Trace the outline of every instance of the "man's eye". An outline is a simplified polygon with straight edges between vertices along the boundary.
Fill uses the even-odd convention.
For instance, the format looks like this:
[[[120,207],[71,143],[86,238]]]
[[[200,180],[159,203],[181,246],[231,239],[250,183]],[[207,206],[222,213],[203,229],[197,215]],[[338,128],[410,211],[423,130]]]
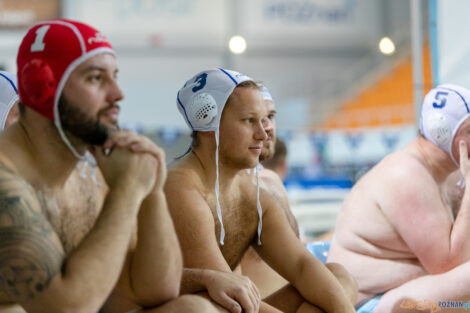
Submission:
[[[269,114],[268,117],[268,119],[273,120],[275,117],[275,115],[273,114]]]
[[[100,81],[101,79],[101,75],[93,75],[88,78],[92,81]]]

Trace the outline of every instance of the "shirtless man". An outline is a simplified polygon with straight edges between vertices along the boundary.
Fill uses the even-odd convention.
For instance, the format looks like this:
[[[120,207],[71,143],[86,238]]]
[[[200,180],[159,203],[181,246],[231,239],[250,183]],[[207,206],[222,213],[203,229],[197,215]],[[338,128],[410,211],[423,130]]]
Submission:
[[[0,71],[0,131],[7,127],[18,119],[19,115],[18,104],[19,100],[17,88],[17,78],[15,74],[3,71]]]
[[[470,293],[470,262],[470,192],[466,187],[459,211],[455,217],[441,195],[441,190],[448,176],[459,167],[463,179],[461,183],[470,184],[470,165],[468,154],[470,123],[469,117],[470,90],[454,85],[442,85],[431,90],[424,99],[421,115],[421,135],[404,148],[386,157],[358,181],[345,201],[339,216],[328,260],[343,264],[358,281],[359,289],[358,306],[369,300],[373,302],[367,312],[372,312],[381,295],[385,293],[374,312],[410,312],[409,308],[399,308],[403,299],[426,300],[467,300]]]
[[[346,272],[342,271],[341,284],[333,274],[307,251],[292,230],[279,203],[259,186],[255,175],[247,173],[246,169],[255,168],[258,164],[262,146],[267,137],[262,122],[266,115],[259,87],[248,77],[239,73],[222,69],[212,69],[197,74],[187,82],[178,93],[177,99],[178,107],[189,126],[198,133],[196,143],[187,156],[179,160],[169,172],[165,190],[177,233],[182,247],[185,265],[195,271],[183,273],[182,292],[189,293],[205,291],[199,280],[204,279],[202,269],[226,278],[227,284],[216,290],[207,290],[211,299],[219,304],[222,312],[258,312],[354,312],[355,286]],[[250,245],[254,247],[258,254],[273,268],[292,284],[260,303],[260,297],[253,283],[246,278],[232,272]],[[256,190],[260,190],[258,202]]]
[[[146,138],[129,132],[120,131],[117,124],[119,109],[117,102],[124,97],[117,83],[117,64],[112,48],[103,35],[88,25],[68,20],[53,20],[36,24],[27,32],[21,44],[17,58],[21,116],[19,120],[0,135],[0,145],[9,149],[0,149],[0,299],[0,312],[98,312],[120,278],[120,291],[139,305],[147,307],[158,307],[148,312],[210,312],[208,302],[188,297],[177,298],[182,270],[182,258],[162,189],[166,174],[163,152]],[[87,173],[85,164],[93,164],[95,159],[86,153],[93,150],[98,166]],[[133,233],[138,241],[131,240]]]
[[[263,122],[264,129],[267,135],[267,139],[263,143],[259,159],[264,168],[259,172],[261,181],[266,191],[279,202],[284,211],[293,231],[299,238],[299,231],[297,222],[290,208],[287,192],[278,173],[263,165],[275,157],[278,141],[276,134],[276,115],[277,113],[273,99],[268,89],[263,85],[259,84],[263,98],[263,104],[266,110],[266,116]],[[266,297],[289,283],[261,259],[253,248],[249,247],[241,261],[241,271],[243,275],[247,276],[255,283],[259,290],[262,298]]]
[[[268,89],[264,85],[260,85],[260,89],[263,99],[263,104],[265,107],[267,115],[263,121],[263,126],[268,138],[263,143],[259,160],[263,164],[271,160],[275,155],[278,138],[277,139],[276,126],[276,115],[277,113],[274,101]],[[270,192],[272,196],[277,198],[282,207],[291,226],[297,237],[299,237],[299,231],[297,222],[290,208],[287,193],[282,181],[283,177],[273,169],[268,166],[260,171],[260,177],[265,186]]]

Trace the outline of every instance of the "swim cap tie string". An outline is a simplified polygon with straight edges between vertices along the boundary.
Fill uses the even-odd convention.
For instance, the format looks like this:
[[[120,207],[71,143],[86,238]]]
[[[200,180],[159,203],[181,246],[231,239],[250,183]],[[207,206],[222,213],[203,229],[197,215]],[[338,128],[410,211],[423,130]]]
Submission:
[[[257,187],[257,209],[259,217],[259,221],[257,230],[258,238],[258,244],[260,247],[261,243],[262,221],[262,208],[260,202],[260,191],[259,172],[259,167],[261,166],[257,166],[254,170],[256,175]]]
[[[224,245],[225,232],[224,228],[222,215],[219,198],[219,170],[218,166],[219,152],[218,154],[219,146],[219,129],[217,128],[216,132],[215,130],[216,150],[215,158],[216,160],[216,179],[215,186],[216,202],[216,206],[217,214],[220,224],[220,237],[219,241],[222,246]]]

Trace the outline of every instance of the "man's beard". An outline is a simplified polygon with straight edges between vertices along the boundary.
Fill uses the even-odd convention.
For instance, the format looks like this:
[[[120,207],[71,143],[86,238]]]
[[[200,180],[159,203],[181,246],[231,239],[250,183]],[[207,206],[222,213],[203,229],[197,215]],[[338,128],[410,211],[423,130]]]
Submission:
[[[267,146],[265,141],[262,148],[261,153],[259,158],[260,162],[270,159],[273,157],[275,149],[275,145],[274,141],[271,141]]]
[[[59,108],[61,124],[64,130],[83,141],[85,144],[92,145],[103,145],[110,134],[114,130],[98,122],[102,111],[99,112],[97,118],[94,119],[88,115],[78,107],[75,107],[62,96],[59,101]]]

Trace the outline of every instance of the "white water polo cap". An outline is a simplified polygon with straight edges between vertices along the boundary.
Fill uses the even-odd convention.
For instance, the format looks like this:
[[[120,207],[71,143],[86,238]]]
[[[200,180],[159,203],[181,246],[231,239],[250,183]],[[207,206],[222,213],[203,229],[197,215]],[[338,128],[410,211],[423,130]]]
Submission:
[[[219,129],[222,112],[229,97],[237,86],[244,81],[253,81],[253,79],[239,72],[218,68],[208,70],[204,71],[197,74],[187,81],[177,94],[177,107],[188,125],[193,131],[215,131],[216,149],[215,153],[216,173],[215,189],[217,214],[220,225],[220,231],[219,244],[224,245],[225,232],[219,198],[219,151]],[[259,175],[256,171],[257,183],[257,207],[259,218],[258,231],[258,244],[261,245],[262,217],[262,210],[259,198]]]
[[[470,116],[470,90],[460,86],[449,84],[440,85],[432,89],[425,97],[422,106],[420,122],[420,130],[423,136],[448,153],[456,165],[459,165],[452,153],[452,143],[456,133],[461,124]]]
[[[233,71],[220,68],[208,69],[197,74],[186,82],[182,88],[178,91],[177,100],[177,105],[178,109],[191,129],[195,131],[217,131],[219,126],[221,115],[228,98],[232,93],[236,86],[245,81],[252,80],[251,78],[243,74]]]
[[[17,78],[15,74],[3,71],[0,71],[0,130],[4,130],[6,120],[11,109],[16,101],[19,99],[17,87]]]

